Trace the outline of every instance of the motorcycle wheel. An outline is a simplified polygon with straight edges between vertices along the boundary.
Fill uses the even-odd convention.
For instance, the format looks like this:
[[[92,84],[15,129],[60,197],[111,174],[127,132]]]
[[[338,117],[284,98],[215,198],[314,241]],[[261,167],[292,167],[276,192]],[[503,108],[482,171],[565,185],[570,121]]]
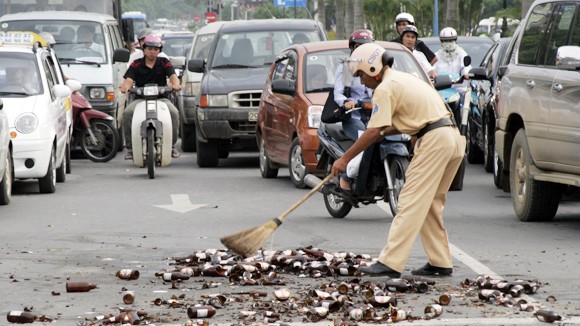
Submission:
[[[399,195],[402,189],[405,182],[405,175],[409,165],[409,160],[407,157],[399,156],[391,156],[388,160],[389,173],[390,173],[393,184],[393,189],[388,191],[388,198],[389,204],[393,217],[397,214],[398,199]]]
[[[93,143],[88,129],[83,129],[81,136],[81,149],[85,156],[94,162],[107,162],[116,156],[118,150],[120,138],[116,128],[112,124],[111,122],[104,120],[96,120],[91,122],[91,129],[97,142]]]
[[[324,200],[327,210],[332,217],[337,218],[343,218],[347,216],[352,209],[352,205],[346,202],[341,198],[330,193],[323,195]],[[332,167],[333,162],[331,159],[328,164],[327,169],[326,176],[329,174]]]
[[[154,129],[151,128],[147,130],[147,164],[148,174],[150,179],[154,179],[155,177],[155,152],[154,148],[155,136]]]

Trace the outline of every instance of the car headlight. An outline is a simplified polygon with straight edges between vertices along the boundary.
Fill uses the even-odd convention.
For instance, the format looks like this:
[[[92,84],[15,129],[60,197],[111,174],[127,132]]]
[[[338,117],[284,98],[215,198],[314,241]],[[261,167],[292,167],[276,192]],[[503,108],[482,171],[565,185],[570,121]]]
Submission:
[[[308,120],[308,127],[311,128],[317,129],[320,125],[320,119],[323,108],[323,106],[318,105],[308,106],[308,116],[307,114]]]
[[[112,102],[115,100],[115,95],[113,87],[109,86],[110,87],[103,87],[99,86],[97,87],[87,87],[87,91],[89,98],[89,100],[106,100]]]
[[[228,99],[227,95],[202,95],[200,99],[200,107],[227,107],[228,105]]]
[[[16,119],[15,127],[18,132],[25,134],[31,133],[32,132],[37,128],[38,124],[38,120],[36,116],[32,113],[25,113],[21,115]]]

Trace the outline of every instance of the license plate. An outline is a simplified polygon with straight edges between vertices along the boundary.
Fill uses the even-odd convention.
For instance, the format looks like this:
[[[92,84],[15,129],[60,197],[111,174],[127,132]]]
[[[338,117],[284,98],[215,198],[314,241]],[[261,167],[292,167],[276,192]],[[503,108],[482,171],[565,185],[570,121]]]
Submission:
[[[258,117],[258,113],[257,111],[255,112],[248,112],[248,121],[257,121]]]

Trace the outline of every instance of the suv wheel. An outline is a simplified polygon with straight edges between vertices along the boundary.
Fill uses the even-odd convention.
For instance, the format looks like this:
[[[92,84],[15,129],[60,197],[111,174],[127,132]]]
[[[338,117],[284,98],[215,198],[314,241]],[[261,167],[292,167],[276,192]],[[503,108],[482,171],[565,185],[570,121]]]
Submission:
[[[293,140],[290,150],[289,161],[289,171],[290,177],[292,181],[297,188],[302,189],[306,187],[304,180],[307,173],[306,169],[302,155],[302,151],[298,137]]]
[[[489,122],[487,116],[482,119],[483,123],[482,126],[482,131],[484,146],[483,158],[484,168],[486,172],[493,172],[494,166],[494,155],[495,151],[494,147],[494,135],[493,133],[494,129],[490,120]]]
[[[200,167],[217,167],[219,160],[218,143],[210,141],[209,139],[207,143],[203,143],[196,139],[197,155],[197,165]]]
[[[469,163],[473,164],[477,164],[482,163],[483,158],[483,154],[481,150],[477,145],[475,141],[475,136],[472,134],[474,131],[471,120],[468,119],[467,126],[467,131],[466,135],[467,139],[467,149],[466,147],[467,155],[467,159]]]
[[[195,124],[187,124],[183,123],[180,123],[181,131],[181,147],[184,152],[196,152],[196,133]]]
[[[512,198],[516,215],[521,221],[548,221],[553,219],[557,211],[562,192],[562,185],[558,184],[534,180],[530,172],[532,161],[527,140],[525,129],[520,129],[515,136],[511,151],[510,162],[510,185]]]
[[[499,157],[495,148],[494,146],[493,159],[493,168],[494,180],[494,184],[498,189],[502,189],[503,165],[503,164],[499,158]]]
[[[260,134],[258,136],[259,156],[259,166],[261,174],[263,178],[273,178],[277,177],[278,173],[278,168],[272,168],[273,164],[270,161],[267,154],[264,141]]]

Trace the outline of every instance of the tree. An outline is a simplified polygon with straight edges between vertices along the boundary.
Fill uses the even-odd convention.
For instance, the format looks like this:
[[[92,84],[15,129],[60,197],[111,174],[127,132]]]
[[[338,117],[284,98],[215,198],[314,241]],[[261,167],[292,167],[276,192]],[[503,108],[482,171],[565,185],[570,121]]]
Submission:
[[[336,14],[336,39],[339,40],[345,39],[345,31],[344,10],[344,4],[343,0],[335,0]]]
[[[326,12],[325,1],[323,0],[316,0],[317,2],[317,9],[318,19],[319,21],[322,25],[324,28],[326,25]]]
[[[353,11],[354,15],[353,27],[353,31],[355,30],[364,28],[364,1],[362,0],[354,0],[354,9]]]
[[[444,23],[444,27],[452,27],[456,29],[457,30],[459,30],[459,1],[461,0],[445,0],[445,16],[443,21]]]

